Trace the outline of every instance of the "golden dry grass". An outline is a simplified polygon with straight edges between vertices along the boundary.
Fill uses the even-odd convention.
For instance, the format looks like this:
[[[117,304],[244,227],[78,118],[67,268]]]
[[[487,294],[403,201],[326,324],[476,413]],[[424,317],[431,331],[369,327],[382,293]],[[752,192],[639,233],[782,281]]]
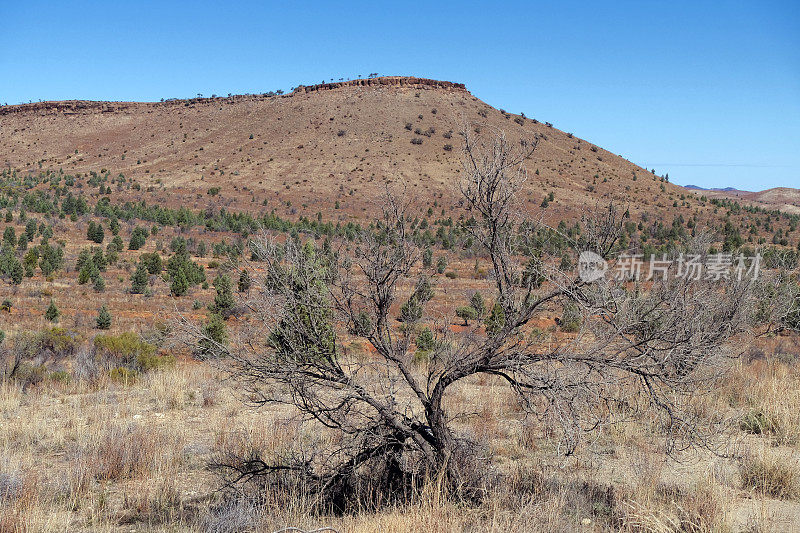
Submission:
[[[506,389],[491,380],[474,380],[460,387],[450,400],[450,412],[463,414],[462,429],[485,444],[506,480],[482,504],[468,505],[445,500],[432,483],[407,504],[345,517],[317,516],[310,512],[310,503],[294,499],[288,508],[277,508],[268,493],[259,504],[243,499],[222,502],[215,492],[218,483],[205,466],[215,452],[250,448],[274,454],[306,437],[287,408],[254,410],[241,404],[217,371],[204,364],[183,361],[174,368],[146,374],[128,387],[105,379],[92,384],[75,380],[67,384],[48,382],[22,390],[12,383],[0,384],[0,531],[131,530],[273,531],[289,525],[311,529],[327,525],[339,531],[709,531],[781,531],[800,526],[796,424],[790,405],[797,400],[800,369],[793,362],[771,358],[734,366],[719,391],[703,400],[735,417],[755,407],[775,414],[781,434],[753,434],[739,430],[728,450],[735,448],[743,459],[725,459],[696,451],[681,457],[682,462],[665,461],[645,426],[628,424],[604,432],[572,458],[559,457],[545,426],[525,416]]]

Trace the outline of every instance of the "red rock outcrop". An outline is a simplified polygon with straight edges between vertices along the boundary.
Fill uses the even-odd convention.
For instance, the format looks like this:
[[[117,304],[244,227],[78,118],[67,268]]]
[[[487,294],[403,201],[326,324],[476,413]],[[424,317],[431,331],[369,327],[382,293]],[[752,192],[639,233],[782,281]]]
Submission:
[[[307,93],[311,92],[336,89],[341,87],[356,86],[372,87],[379,86],[389,86],[419,89],[440,89],[460,91],[466,91],[465,85],[460,83],[413,77],[393,76],[388,76],[327,83],[306,86],[300,86],[295,89],[293,93]]]

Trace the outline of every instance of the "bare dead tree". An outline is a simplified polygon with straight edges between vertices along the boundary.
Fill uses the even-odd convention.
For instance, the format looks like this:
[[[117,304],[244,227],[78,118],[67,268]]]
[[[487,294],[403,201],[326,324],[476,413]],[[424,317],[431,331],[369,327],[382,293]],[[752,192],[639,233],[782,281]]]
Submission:
[[[410,232],[411,206],[389,195],[377,226],[328,251],[292,238],[282,242],[266,235],[251,244],[259,265],[245,303],[251,312],[240,335],[225,346],[204,335],[202,328],[191,329],[191,342],[201,339],[240,385],[246,399],[256,405],[289,404],[306,424],[330,435],[289,454],[221,456],[215,465],[230,483],[266,478],[317,494],[328,508],[348,509],[355,494],[400,494],[423,476],[438,477],[446,486],[468,490],[476,488],[476,472],[481,470],[473,443],[457,430],[447,410],[447,399],[454,386],[477,375],[495,376],[509,385],[525,408],[560,425],[566,452],[574,450],[583,434],[618,416],[649,415],[672,443],[696,443],[704,438],[698,420],[686,406],[693,395],[712,386],[722,358],[731,355],[730,340],[753,332],[755,291],[751,280],[729,277],[714,281],[666,275],[646,283],[604,278],[589,283],[563,265],[563,251],[552,253],[553,242],[567,243],[571,254],[589,250],[604,260],[612,260],[623,221],[614,206],[584,217],[584,232],[579,242],[523,214],[515,203],[526,177],[524,164],[536,148],[535,140],[516,145],[501,134],[478,138],[465,128],[462,192],[468,221],[464,226],[491,267],[494,291],[489,318],[457,333],[427,312],[437,293],[419,267],[420,251]],[[569,336],[536,332],[530,322],[542,313],[561,313],[566,307],[577,311],[578,332]],[[343,353],[344,339],[361,339],[371,350],[365,357]],[[429,325],[433,338],[424,358],[416,358],[418,332]]]

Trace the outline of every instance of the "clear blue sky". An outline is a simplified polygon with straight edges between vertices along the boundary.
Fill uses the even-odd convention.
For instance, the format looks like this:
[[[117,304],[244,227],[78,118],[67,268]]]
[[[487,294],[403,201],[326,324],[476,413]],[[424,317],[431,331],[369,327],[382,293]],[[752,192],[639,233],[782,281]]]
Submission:
[[[739,2],[653,1],[534,2],[481,3],[471,2],[244,2],[228,1],[48,2],[0,0],[0,103],[66,99],[141,100],[274,90],[367,73],[414,75],[462,82],[478,97],[496,107],[548,121],[661,174],[667,172],[675,183],[760,189],[776,186],[800,186],[800,3],[796,0]]]

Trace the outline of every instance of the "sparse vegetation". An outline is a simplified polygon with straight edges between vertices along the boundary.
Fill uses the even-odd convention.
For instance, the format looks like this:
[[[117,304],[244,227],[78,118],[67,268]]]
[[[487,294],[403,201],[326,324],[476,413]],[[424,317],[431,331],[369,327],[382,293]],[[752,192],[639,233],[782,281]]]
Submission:
[[[0,139],[8,163],[0,172],[0,283],[5,287],[0,312],[0,530],[63,531],[79,529],[262,530],[329,525],[339,530],[658,531],[736,531],[798,511],[798,349],[798,216],[736,199],[694,195],[607,152],[578,139],[473,101],[458,107],[481,123],[453,136],[447,96],[412,90],[376,131],[362,118],[375,111],[356,99],[334,112],[298,97],[279,99],[276,93],[164,103],[149,109],[153,128],[140,128],[135,108],[123,147],[100,130],[90,136],[55,113],[49,136],[70,147],[65,151],[29,128]],[[786,270],[785,284],[759,286],[760,306],[743,287],[728,283],[717,294],[704,286],[613,286],[606,292],[572,284],[580,250],[595,248],[601,224],[582,208],[612,194],[625,194],[628,212],[615,214],[620,234],[608,254],[763,253],[765,271]],[[538,158],[526,186],[513,192],[519,208],[492,255],[485,205],[450,190],[458,178],[468,187],[477,172],[450,155],[480,131],[492,132],[507,129],[506,147],[533,147],[537,132],[559,158]],[[226,139],[200,120],[204,105],[234,109],[239,99],[259,112],[289,146],[255,122]],[[709,456],[702,447],[683,450],[695,429],[717,446],[722,421],[740,459]],[[312,120],[299,125],[260,106],[268,97],[273,108],[298,101]],[[378,208],[390,174],[407,183],[384,214]],[[571,289],[547,301],[521,324],[526,309],[558,286]],[[752,351],[747,337],[753,316],[761,334]],[[720,376],[710,394],[692,394],[712,376]],[[729,355],[748,350],[743,359],[716,357],[724,341]],[[480,156],[477,168],[491,168],[494,158]],[[665,448],[686,463],[664,462]],[[176,111],[166,126],[159,109]],[[269,407],[253,412],[241,400]]]

